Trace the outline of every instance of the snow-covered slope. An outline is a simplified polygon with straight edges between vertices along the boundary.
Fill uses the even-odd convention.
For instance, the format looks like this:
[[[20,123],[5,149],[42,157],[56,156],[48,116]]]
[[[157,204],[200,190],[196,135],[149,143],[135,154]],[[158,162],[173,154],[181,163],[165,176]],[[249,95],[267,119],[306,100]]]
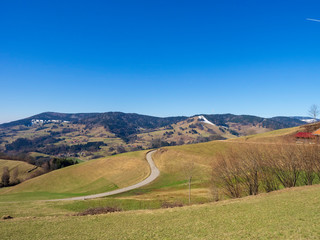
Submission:
[[[307,123],[313,123],[318,121],[314,119],[301,119],[301,121],[303,121]]]
[[[203,122],[211,125],[216,126],[216,125],[209,121],[203,116],[198,116],[199,120]]]
[[[307,123],[314,123],[319,121],[319,119],[315,119],[310,117],[294,116],[296,117],[291,117]]]

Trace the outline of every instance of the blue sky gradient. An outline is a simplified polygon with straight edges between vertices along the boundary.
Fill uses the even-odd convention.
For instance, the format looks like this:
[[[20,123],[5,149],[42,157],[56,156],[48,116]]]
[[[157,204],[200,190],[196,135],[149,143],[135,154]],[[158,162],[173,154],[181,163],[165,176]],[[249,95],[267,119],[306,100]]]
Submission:
[[[69,112],[101,112],[114,111],[133,112],[157,116],[168,116],[222,113],[247,114],[269,117],[280,116],[307,115],[308,108],[313,104],[320,104],[319,96],[320,82],[320,23],[305,20],[309,18],[320,19],[320,1],[294,0],[276,1],[272,0],[228,1],[174,1],[138,1],[18,1],[12,0],[0,2],[0,83],[1,87],[0,102],[0,122],[6,122],[46,111]]]

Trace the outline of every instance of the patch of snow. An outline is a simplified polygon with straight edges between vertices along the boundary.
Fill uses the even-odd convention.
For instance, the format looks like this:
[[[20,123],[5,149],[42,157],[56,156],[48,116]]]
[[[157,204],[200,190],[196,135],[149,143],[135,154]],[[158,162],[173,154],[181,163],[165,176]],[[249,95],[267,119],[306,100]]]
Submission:
[[[216,126],[215,124],[209,121],[203,116],[198,116],[199,120],[203,122],[211,125]]]
[[[313,123],[318,121],[314,119],[313,119],[301,119],[301,121],[308,123]]]

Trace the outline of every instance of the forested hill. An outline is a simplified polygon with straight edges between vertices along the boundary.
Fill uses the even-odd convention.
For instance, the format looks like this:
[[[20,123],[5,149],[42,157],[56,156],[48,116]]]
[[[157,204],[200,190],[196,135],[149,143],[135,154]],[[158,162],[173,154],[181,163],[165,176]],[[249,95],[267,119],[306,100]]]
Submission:
[[[11,127],[21,125],[29,126],[32,125],[32,120],[53,121],[66,121],[75,124],[84,124],[88,126],[95,126],[97,125],[105,127],[109,131],[120,137],[126,137],[130,135],[138,133],[140,129],[154,129],[170,125],[187,119],[188,117],[184,116],[174,117],[166,117],[162,118],[132,113],[112,112],[100,113],[78,113],[74,114],[50,112],[46,112],[23,119],[7,123],[0,124],[0,128]],[[294,117],[281,117],[265,118],[249,115],[218,114],[211,114],[213,115],[203,114],[208,120],[217,125],[229,127],[230,123],[242,125],[252,125],[254,126],[259,125],[264,128],[272,129],[273,130],[303,125],[306,123]]]
[[[53,121],[65,121],[69,122],[73,124],[83,124],[89,127],[96,126],[103,126],[107,130],[113,133],[117,136],[121,138],[125,138],[130,135],[138,133],[142,129],[149,129],[149,130],[166,126],[182,121],[188,118],[183,116],[179,117],[167,117],[163,118],[137,114],[133,113],[112,112],[100,113],[79,113],[73,114],[50,112],[47,112],[36,115],[20,120],[14,121],[9,123],[1,124],[0,127],[1,128],[11,127],[20,125],[29,126],[33,124],[33,120],[40,120],[44,122]]]
[[[229,127],[230,124],[246,125],[250,125],[255,126],[260,125],[261,127],[270,129],[275,130],[279,129],[299,126],[305,124],[305,122],[293,117],[279,117],[265,118],[249,115],[244,115],[222,114],[218,114],[208,115],[204,114],[205,117],[214,124]]]
[[[15,156],[22,154],[36,155],[37,158],[45,156],[74,157],[80,157],[84,159],[90,159],[123,152],[137,150],[155,148],[171,145],[180,145],[214,140],[218,140],[261,133],[273,130],[298,126],[306,123],[296,118],[286,117],[262,118],[257,116],[225,114],[205,115],[198,115],[191,117],[167,117],[163,118],[131,113],[114,112],[100,113],[84,113],[70,114],[62,113],[46,112],[27,118],[0,125],[0,152]]]

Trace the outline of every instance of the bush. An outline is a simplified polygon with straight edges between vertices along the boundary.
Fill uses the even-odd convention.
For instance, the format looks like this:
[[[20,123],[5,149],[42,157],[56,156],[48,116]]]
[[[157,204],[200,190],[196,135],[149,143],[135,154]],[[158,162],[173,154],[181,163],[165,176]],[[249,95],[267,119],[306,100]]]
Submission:
[[[98,207],[96,208],[91,208],[77,214],[75,215],[79,216],[94,215],[100,214],[104,214],[109,213],[122,211],[123,210],[117,207]]]
[[[164,201],[163,203],[162,201],[161,207],[164,208],[170,208],[179,207],[183,207],[183,204],[182,203],[174,202],[173,203]]]
[[[72,159],[59,158],[55,158],[51,160],[49,164],[50,166],[50,170],[53,170],[62,168],[76,164],[77,164],[77,161],[76,161]]]
[[[124,147],[122,146],[117,146],[116,150],[117,150],[118,153],[125,153],[126,151]]]

